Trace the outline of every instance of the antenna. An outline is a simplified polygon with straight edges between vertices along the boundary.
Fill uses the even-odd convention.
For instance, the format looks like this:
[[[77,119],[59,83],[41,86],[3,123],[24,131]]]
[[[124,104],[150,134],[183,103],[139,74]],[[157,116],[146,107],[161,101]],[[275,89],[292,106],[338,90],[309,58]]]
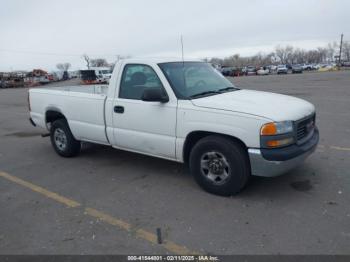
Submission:
[[[182,56],[182,60],[184,63],[184,48],[183,41],[183,37],[181,34],[180,38],[181,44]]]
[[[181,42],[182,58],[182,67],[183,81],[184,87],[186,90],[186,86],[185,71],[184,56],[184,47],[183,42],[183,38],[182,34],[180,38]]]

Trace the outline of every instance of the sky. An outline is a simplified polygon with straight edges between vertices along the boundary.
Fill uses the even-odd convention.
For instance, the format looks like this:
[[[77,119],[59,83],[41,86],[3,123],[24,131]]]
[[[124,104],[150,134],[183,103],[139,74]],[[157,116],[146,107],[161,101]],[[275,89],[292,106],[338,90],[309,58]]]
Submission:
[[[36,68],[41,68],[49,71],[56,70],[56,63],[70,62],[73,70],[86,68],[82,55],[86,54],[92,58],[106,58],[108,62],[114,62],[118,56],[147,57],[181,57],[180,35],[183,36],[185,57],[197,58],[224,57],[238,53],[244,56],[250,56],[260,51],[264,53],[271,52],[278,45],[293,45],[301,48],[310,49],[340,40],[340,34],[344,33],[345,40],[350,40],[350,0],[252,0],[246,1],[238,0],[132,0],[59,0],[0,0],[0,71],[29,70]]]

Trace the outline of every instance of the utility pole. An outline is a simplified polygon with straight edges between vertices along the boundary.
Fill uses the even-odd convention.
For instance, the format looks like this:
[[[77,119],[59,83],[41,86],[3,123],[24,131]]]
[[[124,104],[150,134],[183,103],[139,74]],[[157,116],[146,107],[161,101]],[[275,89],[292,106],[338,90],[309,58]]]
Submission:
[[[341,60],[342,52],[343,38],[343,34],[341,34],[340,50],[339,55],[339,65],[341,65]]]

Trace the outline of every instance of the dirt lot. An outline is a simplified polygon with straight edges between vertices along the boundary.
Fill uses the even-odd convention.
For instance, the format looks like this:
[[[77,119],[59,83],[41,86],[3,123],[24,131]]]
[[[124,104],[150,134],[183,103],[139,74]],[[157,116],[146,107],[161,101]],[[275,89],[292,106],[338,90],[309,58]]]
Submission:
[[[26,99],[27,89],[0,89],[0,254],[154,254],[177,253],[246,254],[350,254],[350,123],[349,119],[350,105],[350,72],[332,72],[297,75],[248,77],[234,78],[233,82],[239,87],[276,92],[296,96],[312,102],[317,107],[317,120],[321,137],[320,146],[304,165],[288,174],[275,178],[255,178],[247,189],[236,197],[227,198],[211,195],[201,190],[192,179],[186,167],[176,163],[112,149],[108,147],[87,144],[79,157],[70,159],[61,158],[53,151],[48,138],[40,137],[41,131],[29,125]],[[157,243],[157,227],[161,232],[162,244]]]

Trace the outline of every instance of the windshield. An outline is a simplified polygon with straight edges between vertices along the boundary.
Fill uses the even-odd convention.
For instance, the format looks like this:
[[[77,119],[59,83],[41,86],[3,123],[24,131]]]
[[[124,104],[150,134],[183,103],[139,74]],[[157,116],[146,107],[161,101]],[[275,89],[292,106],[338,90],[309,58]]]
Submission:
[[[210,64],[202,62],[172,62],[170,63],[163,63],[159,64],[159,66],[167,78],[171,85],[174,91],[178,98],[187,99],[191,99],[199,97],[212,95],[219,94],[225,92],[237,90],[232,83],[225,78],[222,74],[213,68]]]

